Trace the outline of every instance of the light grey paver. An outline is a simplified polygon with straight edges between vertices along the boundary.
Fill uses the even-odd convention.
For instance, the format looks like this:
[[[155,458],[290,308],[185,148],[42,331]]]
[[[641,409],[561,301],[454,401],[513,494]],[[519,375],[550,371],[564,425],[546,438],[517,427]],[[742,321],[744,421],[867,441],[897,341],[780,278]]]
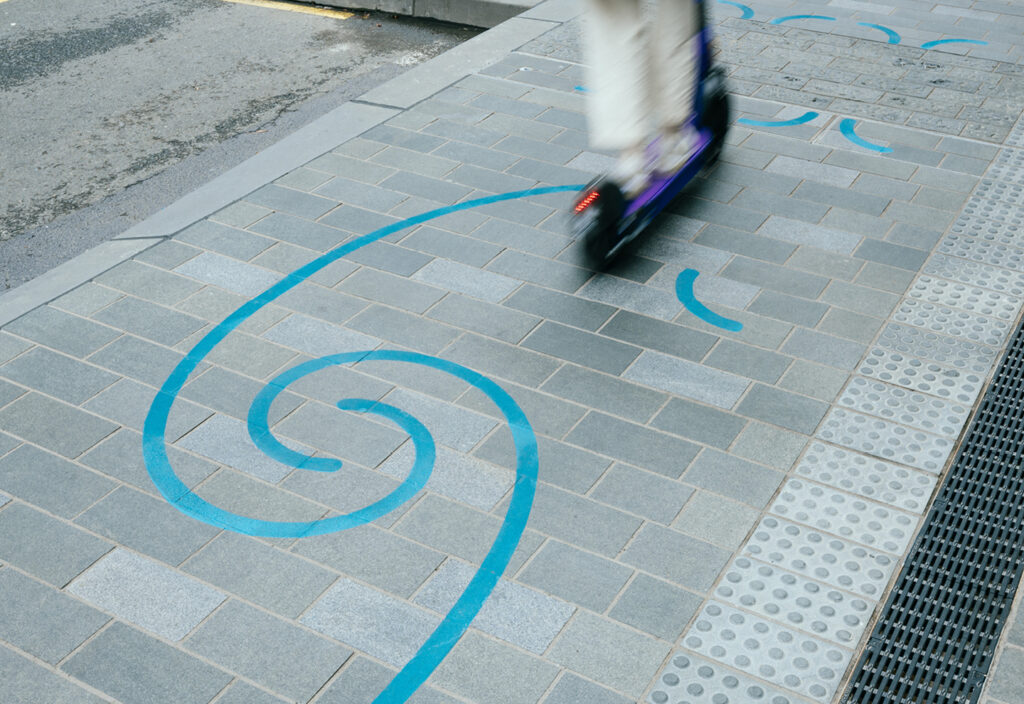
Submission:
[[[68,585],[67,591],[123,620],[139,626],[168,640],[175,641],[181,640],[227,598],[225,594],[156,562],[122,549],[115,549]]]
[[[433,468],[425,489],[463,502],[485,511],[491,510],[512,487],[514,482],[514,474],[505,469],[499,468],[467,455],[439,446]],[[414,463],[415,451],[411,443],[405,443],[377,469],[398,479],[404,478]]]
[[[652,351],[643,351],[632,365],[622,374],[625,378],[697,401],[710,404],[725,409],[732,409],[750,382],[746,379],[737,375],[709,369],[697,364]]]

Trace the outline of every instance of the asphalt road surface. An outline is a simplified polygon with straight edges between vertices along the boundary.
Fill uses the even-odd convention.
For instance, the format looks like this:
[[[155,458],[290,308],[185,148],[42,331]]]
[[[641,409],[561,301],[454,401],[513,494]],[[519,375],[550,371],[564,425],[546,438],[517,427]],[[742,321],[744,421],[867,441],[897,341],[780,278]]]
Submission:
[[[217,0],[104,0],[100,2],[68,2],[64,0],[0,0],[0,295],[124,230],[342,103],[475,35],[479,30],[372,13],[323,16]]]

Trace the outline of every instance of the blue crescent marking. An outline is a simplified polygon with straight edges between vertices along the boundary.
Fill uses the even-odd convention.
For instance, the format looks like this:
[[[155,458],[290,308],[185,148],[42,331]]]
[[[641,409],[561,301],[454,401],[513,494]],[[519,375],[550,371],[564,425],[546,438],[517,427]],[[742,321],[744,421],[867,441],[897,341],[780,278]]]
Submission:
[[[776,25],[795,20],[812,19],[816,19],[830,21],[836,21],[835,17],[821,15],[807,14],[800,15],[792,15],[774,19],[770,21],[770,24]]]
[[[888,44],[898,44],[901,40],[901,36],[895,31],[890,28],[881,25],[865,22],[857,22],[858,25],[867,27],[879,30],[888,35]]]
[[[925,49],[931,49],[937,46],[954,43],[966,43],[978,45],[987,45],[986,41],[970,39],[950,38],[952,39],[943,39],[926,42],[920,46]]]
[[[752,126],[777,127],[794,126],[807,123],[817,118],[819,113],[812,111],[806,111],[803,115],[787,120],[758,120],[746,118],[738,118],[736,123]]]
[[[679,274],[676,281],[676,295],[690,313],[710,324],[734,332],[742,331],[743,324],[739,322],[722,316],[710,310],[702,303],[696,299],[693,290],[693,286],[699,272],[693,269],[686,269]]]
[[[889,153],[893,151],[892,148],[872,143],[862,138],[855,133],[854,128],[856,120],[849,118],[845,118],[840,123],[840,131],[848,140],[857,145],[880,153]]]
[[[171,407],[188,379],[207,355],[235,329],[262,308],[341,257],[403,229],[452,213],[493,203],[529,196],[580,190],[582,185],[536,188],[480,198],[422,213],[364,235],[323,255],[291,273],[259,295],[245,303],[206,333],[175,367],[160,388],[146,416],[143,433],[143,458],[151,479],[168,502],[183,513],[217,527],[252,535],[292,537],[320,534],[361,524],[389,511],[407,497],[415,494],[428,479],[435,447],[427,429],[410,415],[388,405],[361,399],[342,400],[338,405],[343,410],[376,413],[398,424],[412,436],[417,458],[408,478],[397,489],[379,501],[351,514],[306,522],[267,521],[231,513],[209,503],[194,494],[176,475],[167,455],[165,434]],[[250,410],[250,435],[292,465],[332,471],[340,466],[336,460],[318,463],[271,440],[264,415],[275,395],[296,379],[330,365],[376,360],[398,361],[425,365],[459,377],[484,393],[494,402],[507,420],[516,450],[516,478],[509,506],[497,537],[476,573],[451,610],[415,654],[375,699],[374,704],[402,704],[422,685],[458,641],[493,590],[509,562],[525,528],[534,497],[538,468],[537,439],[522,409],[499,385],[475,371],[449,361],[413,352],[393,350],[376,350],[338,354],[306,362],[281,374],[261,392]]]
[[[730,0],[718,0],[718,4],[726,4],[740,9],[742,12],[740,19],[751,19],[755,14],[752,8],[744,4]]]

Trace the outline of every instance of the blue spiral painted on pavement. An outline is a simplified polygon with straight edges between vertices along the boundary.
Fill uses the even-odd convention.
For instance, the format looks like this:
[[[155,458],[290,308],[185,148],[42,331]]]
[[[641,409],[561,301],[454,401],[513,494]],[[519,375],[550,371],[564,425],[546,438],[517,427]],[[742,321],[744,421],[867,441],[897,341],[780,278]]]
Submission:
[[[846,118],[841,121],[839,126],[841,134],[847,139],[853,143],[864,148],[881,153],[891,153],[893,150],[889,147],[873,143],[857,135],[855,131],[856,120],[852,118]]]
[[[751,19],[755,14],[752,8],[742,3],[731,0],[718,0],[719,4],[726,4],[740,9],[742,13],[740,19]]]
[[[408,476],[394,491],[369,506],[347,514],[306,522],[272,521],[236,514],[211,504],[195,494],[179,479],[168,458],[166,432],[170,411],[188,379],[215,347],[255,313],[338,259],[398,231],[455,212],[517,198],[579,190],[581,185],[536,188],[480,198],[432,210],[383,227],[334,249],[294,271],[240,307],[206,333],[173,369],[148,410],[143,429],[143,456],[149,476],[165,499],[183,513],[206,523],[245,534],[274,537],[301,537],[343,530],[376,519],[415,495],[425,484],[433,467],[434,443],[427,428],[410,415],[391,405],[364,399],[340,399],[337,404],[340,412],[374,413],[400,426],[413,440],[416,458]],[[458,641],[498,582],[522,536],[533,503],[538,469],[537,439],[524,412],[501,386],[467,367],[433,356],[408,351],[380,349],[337,353],[305,362],[279,375],[258,393],[249,411],[249,433],[256,445],[276,459],[294,467],[331,472],[341,466],[339,460],[306,456],[286,447],[270,434],[266,415],[275,397],[296,380],[329,366],[378,361],[408,363],[429,367],[452,375],[473,386],[489,397],[505,417],[516,449],[516,477],[509,507],[496,539],[466,589],[417,652],[375,699],[374,704],[402,704],[424,683]]]
[[[807,123],[817,118],[820,114],[815,111],[808,111],[797,117],[785,120],[760,120],[748,118],[738,118],[737,123],[751,126],[774,127],[780,127],[795,126]]]
[[[875,29],[881,31],[887,35],[889,44],[899,44],[901,41],[901,36],[894,30],[885,26],[877,24],[865,22],[858,22],[858,26],[863,26]]]
[[[696,298],[693,288],[699,272],[693,269],[686,269],[678,275],[676,282],[676,293],[679,300],[690,313],[710,324],[728,331],[735,332],[740,332],[744,326],[740,322],[720,315],[711,310]]]

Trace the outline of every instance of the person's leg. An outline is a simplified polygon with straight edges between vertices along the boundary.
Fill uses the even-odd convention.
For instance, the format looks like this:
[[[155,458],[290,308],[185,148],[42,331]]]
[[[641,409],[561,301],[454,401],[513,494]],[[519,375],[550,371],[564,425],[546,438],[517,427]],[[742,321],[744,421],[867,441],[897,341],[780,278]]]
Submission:
[[[698,28],[698,8],[695,0],[657,0],[652,47],[653,78],[651,82],[658,94],[651,99],[656,103],[657,126],[660,134],[660,153],[656,168],[661,173],[674,173],[684,165],[696,143],[696,133],[691,123],[696,86],[698,63],[699,39],[696,35]]]
[[[589,133],[592,146],[598,149],[616,151],[620,156],[612,175],[628,194],[633,194],[646,184],[648,167],[645,149],[649,135],[648,124],[650,116],[650,91],[647,85],[648,65],[648,49],[640,0],[586,0],[585,47],[587,61],[586,84],[588,92],[586,100]]]

